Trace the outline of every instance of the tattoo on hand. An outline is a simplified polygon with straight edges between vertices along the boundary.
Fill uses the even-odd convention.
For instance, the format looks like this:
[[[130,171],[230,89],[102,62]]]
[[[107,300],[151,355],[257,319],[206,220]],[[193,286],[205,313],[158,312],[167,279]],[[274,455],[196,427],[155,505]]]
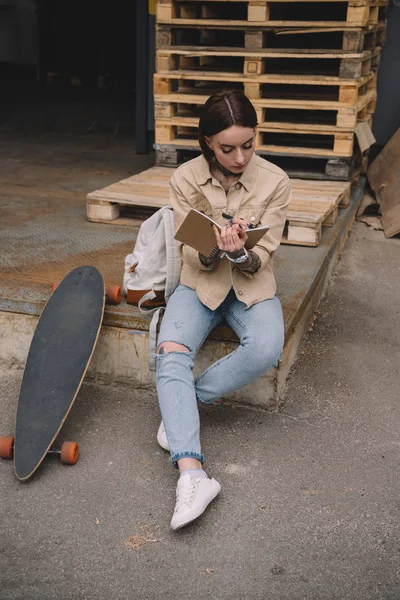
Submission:
[[[209,266],[213,264],[215,262],[220,259],[222,252],[218,246],[217,247],[216,245],[208,257],[200,253],[199,254],[200,261],[201,261],[204,266]]]
[[[248,265],[246,266],[238,265],[241,270],[250,273],[254,273],[260,268],[261,264],[261,260],[259,256],[254,252],[250,250],[249,253],[250,258],[251,256],[252,262]],[[243,264],[246,265],[246,263]]]

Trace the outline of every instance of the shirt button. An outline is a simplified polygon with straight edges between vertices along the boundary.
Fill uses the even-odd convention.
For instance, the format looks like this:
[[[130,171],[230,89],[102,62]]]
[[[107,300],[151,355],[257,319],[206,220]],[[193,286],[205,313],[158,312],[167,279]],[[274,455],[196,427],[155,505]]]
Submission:
[[[235,186],[236,191],[237,190],[240,190],[241,186],[240,182],[239,184],[238,182]]]
[[[253,216],[251,216],[250,220],[251,222],[255,222],[256,218]]]
[[[243,291],[242,290],[238,290],[238,295],[241,296],[243,295]]]

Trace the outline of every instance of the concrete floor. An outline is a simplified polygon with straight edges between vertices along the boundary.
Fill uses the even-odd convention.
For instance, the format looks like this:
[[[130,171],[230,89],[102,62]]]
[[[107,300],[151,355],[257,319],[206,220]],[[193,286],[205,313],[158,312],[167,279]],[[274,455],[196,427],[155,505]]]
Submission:
[[[398,306],[400,239],[386,240],[383,235],[356,224],[291,376],[284,408],[276,413],[218,405],[202,409],[202,441],[207,460],[205,469],[222,483],[222,493],[200,520],[177,533],[170,531],[176,476],[154,438],[160,417],[154,393],[119,384],[99,386],[85,382],[62,433],[64,439],[77,439],[81,445],[81,458],[75,467],[64,467],[50,457],[27,484],[17,482],[10,462],[0,461],[0,600],[110,600],[171,598],[259,600],[396,600],[400,597],[399,494],[398,466],[399,428],[398,384],[400,323]],[[133,157],[130,138],[64,132],[62,145],[51,128],[39,135],[35,122],[18,136],[13,128],[1,128],[0,156],[1,214],[0,264],[1,310],[20,310],[37,315],[55,278],[81,259],[101,267],[107,280],[112,283],[132,242],[129,229],[85,223],[84,193],[150,166],[152,157]],[[287,315],[293,323],[300,306],[306,301],[310,280],[328,253],[330,228],[320,249],[283,247],[278,257],[278,279]],[[0,367],[0,434],[12,434],[22,371]]]
[[[11,462],[0,462],[0,597],[4,600],[78,600],[172,599],[309,600],[397,600],[400,596],[400,552],[398,452],[400,445],[400,412],[398,398],[400,325],[398,300],[400,293],[400,238],[388,240],[359,222],[354,228],[293,371],[283,412],[276,413],[219,406],[202,409],[202,440],[207,459],[206,470],[222,483],[222,494],[196,523],[176,533],[169,530],[176,478],[154,437],[160,419],[154,394],[119,385],[99,387],[85,384],[63,432],[65,438],[80,440],[82,456],[75,467],[63,467],[54,459],[48,459],[33,479],[23,485],[14,478]],[[21,371],[0,372],[0,432],[12,432]]]

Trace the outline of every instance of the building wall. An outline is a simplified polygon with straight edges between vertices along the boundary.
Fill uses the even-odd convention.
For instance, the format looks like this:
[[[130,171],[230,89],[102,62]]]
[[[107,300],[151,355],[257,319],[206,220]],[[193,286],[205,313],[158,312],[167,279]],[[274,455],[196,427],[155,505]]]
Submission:
[[[0,62],[23,65],[38,65],[38,33],[37,28],[36,5],[35,0],[2,0],[0,7]]]
[[[373,124],[373,131],[378,146],[384,146],[400,126],[400,0],[391,0],[388,10],[387,37],[386,42],[382,54],[381,62],[378,74],[377,106]]]

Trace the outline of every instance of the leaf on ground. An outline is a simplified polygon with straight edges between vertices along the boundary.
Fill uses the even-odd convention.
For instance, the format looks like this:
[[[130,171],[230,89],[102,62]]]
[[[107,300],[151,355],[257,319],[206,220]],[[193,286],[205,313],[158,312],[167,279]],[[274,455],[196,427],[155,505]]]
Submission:
[[[372,229],[380,231],[383,231],[383,227],[381,218],[377,216],[369,215],[364,215],[359,217],[358,216],[357,220],[362,222]]]
[[[163,538],[158,538],[158,539],[154,537],[155,533],[155,527],[150,524],[138,523],[138,528],[141,532],[129,537],[128,538],[125,543],[126,546],[133,549],[138,550],[145,546],[151,542],[157,542],[162,541]]]
[[[215,569],[208,567],[206,568],[201,568],[200,571],[201,573],[209,575],[213,573],[215,570]]]

